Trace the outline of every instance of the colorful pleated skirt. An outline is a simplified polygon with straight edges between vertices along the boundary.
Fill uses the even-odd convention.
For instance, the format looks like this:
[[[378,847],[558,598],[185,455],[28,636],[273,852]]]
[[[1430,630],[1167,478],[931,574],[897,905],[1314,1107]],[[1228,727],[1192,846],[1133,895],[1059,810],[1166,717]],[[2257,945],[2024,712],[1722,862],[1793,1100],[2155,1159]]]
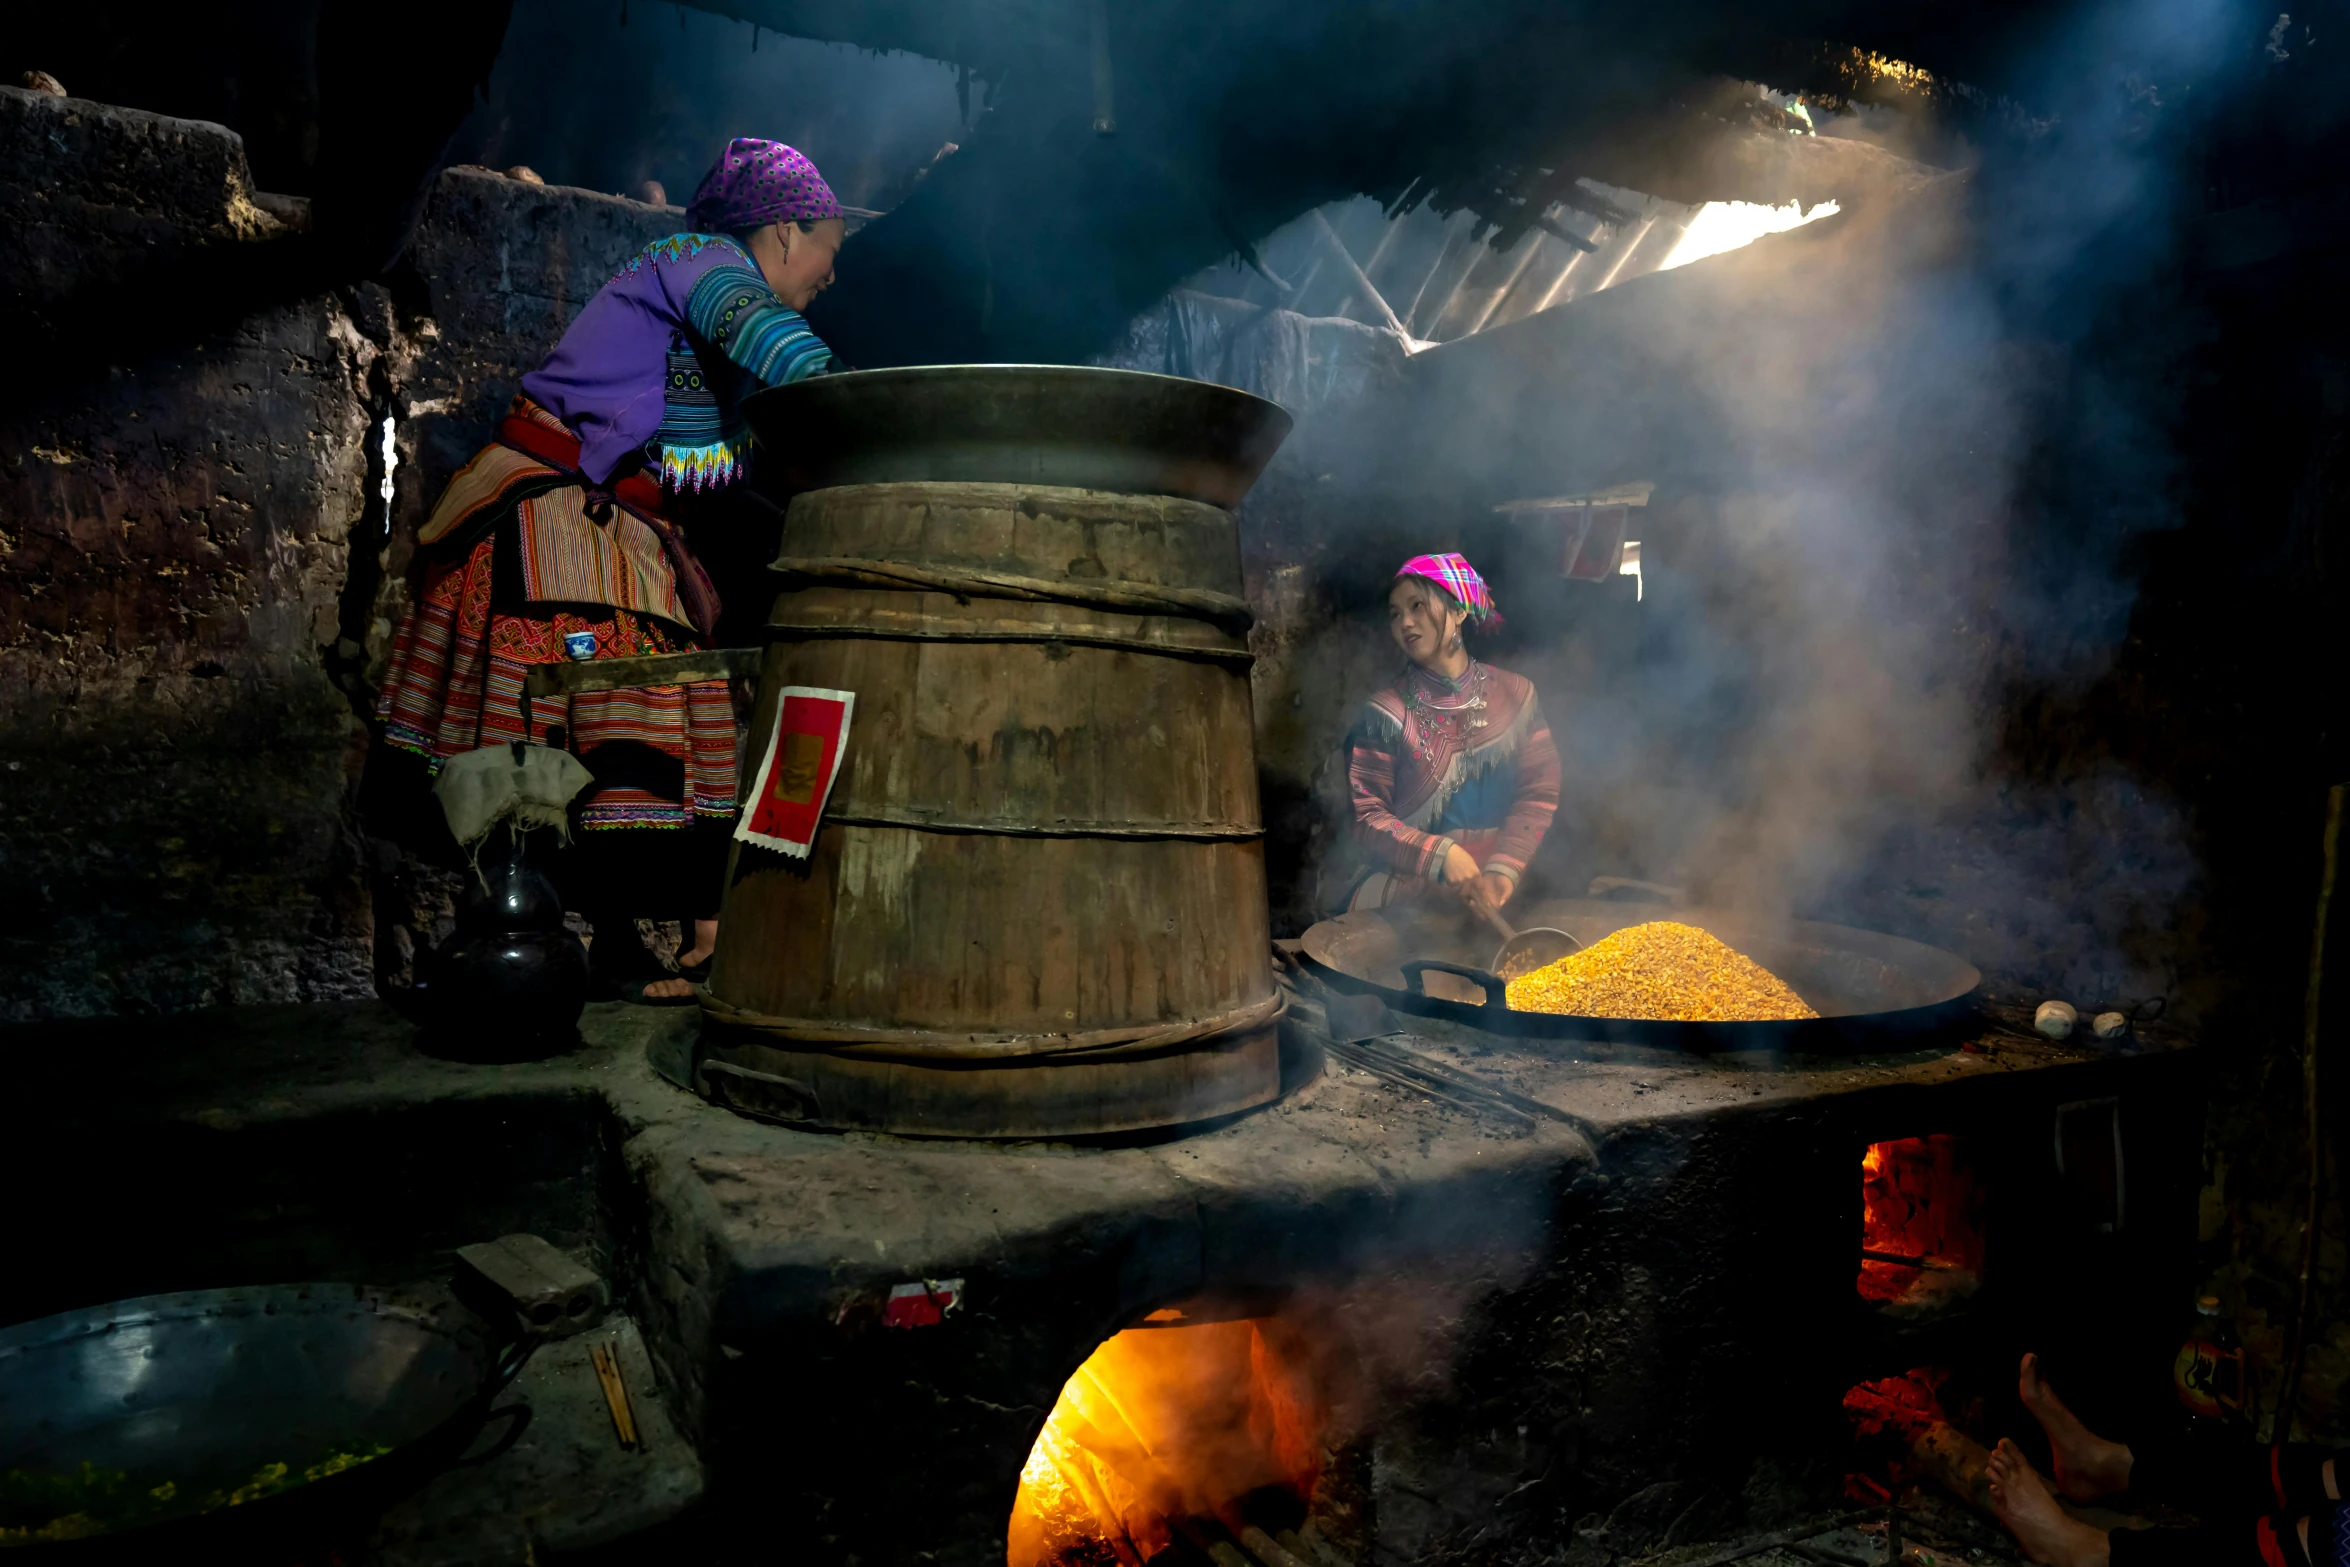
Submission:
[[[554,464],[502,442],[486,449],[455,478],[420,537],[427,540],[415,602],[399,623],[376,710],[385,743],[438,763],[483,746],[516,740],[567,746],[599,777],[577,815],[582,829],[673,828],[732,816],[738,804],[737,718],[725,681],[634,688],[530,701],[525,719],[524,682],[533,666],[582,658],[605,659],[696,650],[701,644],[687,624],[670,555],[682,547],[644,507],[605,506],[601,523],[589,516],[589,486],[562,472],[560,441],[547,448]],[[567,439],[570,433],[543,411],[520,400],[506,431],[522,417]],[[519,580],[497,584],[503,541],[507,571]]]

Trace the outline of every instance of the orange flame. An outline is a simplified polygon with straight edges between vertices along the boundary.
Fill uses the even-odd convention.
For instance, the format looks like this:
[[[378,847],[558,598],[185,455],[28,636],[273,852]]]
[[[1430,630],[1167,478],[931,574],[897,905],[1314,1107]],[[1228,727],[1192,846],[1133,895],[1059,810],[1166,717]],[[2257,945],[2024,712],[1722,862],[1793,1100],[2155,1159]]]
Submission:
[[[1066,1383],[1023,1468],[1010,1526],[1009,1567],[1138,1567],[1173,1542],[1173,1519],[1230,1516],[1235,1500],[1265,1486],[1284,1486],[1306,1496],[1319,1476],[1324,1412],[1298,1360],[1279,1351],[1280,1333],[1269,1318],[1129,1329],[1104,1342]]]
[[[1891,1303],[1913,1295],[1936,1274],[1963,1276],[1970,1288],[1984,1265],[1983,1191],[1963,1140],[1947,1134],[1870,1144],[1863,1157],[1863,1251],[1880,1255],[1862,1258],[1857,1284],[1860,1294],[1874,1302]]]

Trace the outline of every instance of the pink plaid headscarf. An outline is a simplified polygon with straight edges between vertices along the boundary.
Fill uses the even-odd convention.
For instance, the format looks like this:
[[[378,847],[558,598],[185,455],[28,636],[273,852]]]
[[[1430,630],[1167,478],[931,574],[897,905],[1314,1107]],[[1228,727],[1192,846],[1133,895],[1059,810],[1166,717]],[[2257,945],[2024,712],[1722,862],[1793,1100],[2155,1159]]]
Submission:
[[[1457,553],[1419,555],[1406,562],[1396,573],[1397,578],[1418,577],[1437,585],[1461,605],[1472,622],[1497,627],[1504,622],[1487,584],[1465,557]]]
[[[699,232],[734,232],[780,221],[817,221],[844,216],[842,206],[814,164],[804,154],[782,143],[754,138],[734,138],[698,187],[687,209],[687,225]]]

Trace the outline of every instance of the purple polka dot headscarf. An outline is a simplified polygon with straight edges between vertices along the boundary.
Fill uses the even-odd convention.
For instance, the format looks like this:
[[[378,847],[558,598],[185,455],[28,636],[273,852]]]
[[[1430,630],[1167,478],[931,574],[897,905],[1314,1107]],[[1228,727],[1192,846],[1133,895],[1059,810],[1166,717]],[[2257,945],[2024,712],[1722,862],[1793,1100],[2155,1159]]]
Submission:
[[[687,225],[700,232],[734,232],[780,221],[817,221],[844,216],[842,206],[814,164],[804,154],[782,143],[756,138],[735,138],[699,185],[687,209]]]

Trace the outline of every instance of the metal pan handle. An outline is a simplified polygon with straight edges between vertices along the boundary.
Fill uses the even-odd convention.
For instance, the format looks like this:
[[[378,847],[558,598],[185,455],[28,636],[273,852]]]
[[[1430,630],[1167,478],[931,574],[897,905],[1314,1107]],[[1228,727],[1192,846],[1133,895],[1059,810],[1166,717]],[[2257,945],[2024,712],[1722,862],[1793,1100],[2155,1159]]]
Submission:
[[[495,1397],[517,1378],[545,1340],[532,1336],[506,1343],[485,1383],[481,1396],[485,1402]]]
[[[1434,970],[1466,978],[1479,985],[1485,993],[1484,1007],[1496,1010],[1507,1010],[1506,981],[1489,970],[1438,960],[1410,960],[1400,965],[1408,992],[1425,996],[1424,972]]]

